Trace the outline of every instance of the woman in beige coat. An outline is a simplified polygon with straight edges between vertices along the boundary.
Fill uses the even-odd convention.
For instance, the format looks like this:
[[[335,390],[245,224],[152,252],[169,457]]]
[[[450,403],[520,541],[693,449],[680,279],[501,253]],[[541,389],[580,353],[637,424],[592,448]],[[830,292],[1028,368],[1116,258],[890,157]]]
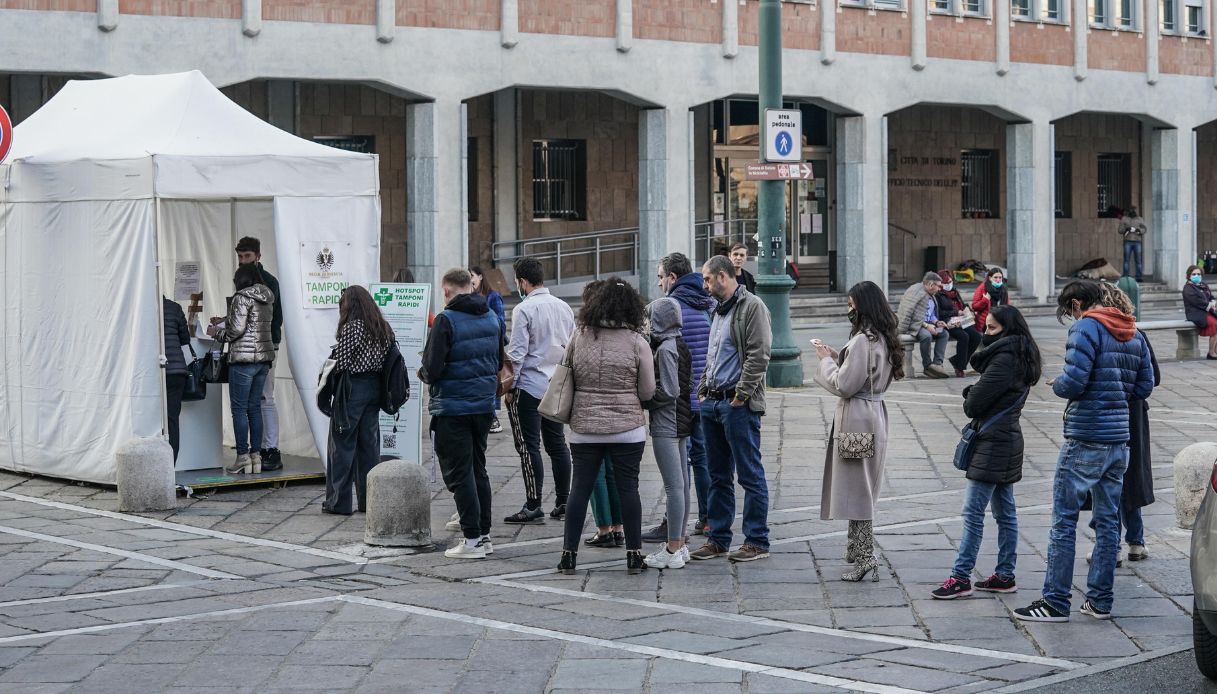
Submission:
[[[852,330],[850,339],[839,354],[818,340],[812,341],[820,361],[814,377],[818,384],[839,398],[826,453],[821,508],[821,519],[849,519],[846,559],[856,567],[842,576],[845,581],[860,581],[873,571],[873,580],[878,581],[878,565],[874,555],[873,517],[881,486],[888,438],[888,418],[883,396],[893,380],[903,378],[903,350],[899,342],[896,321],[883,292],[873,282],[862,282],[850,289],[847,295]],[[853,433],[874,434],[874,452],[864,458],[846,458],[841,455],[836,437]]]

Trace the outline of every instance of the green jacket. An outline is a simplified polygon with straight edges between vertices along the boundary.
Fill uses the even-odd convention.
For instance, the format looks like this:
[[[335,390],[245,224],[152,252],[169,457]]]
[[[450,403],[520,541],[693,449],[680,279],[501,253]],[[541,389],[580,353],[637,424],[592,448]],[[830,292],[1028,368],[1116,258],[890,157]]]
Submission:
[[[771,355],[772,334],[769,311],[759,297],[746,291],[741,293],[730,315],[730,338],[740,354],[741,364],[741,376],[736,386],[737,396],[747,396],[749,409],[760,414],[765,414],[765,386],[767,369]],[[710,369],[705,369],[697,389],[698,397],[704,397],[709,389]],[[715,312],[713,320],[718,321],[724,319]]]

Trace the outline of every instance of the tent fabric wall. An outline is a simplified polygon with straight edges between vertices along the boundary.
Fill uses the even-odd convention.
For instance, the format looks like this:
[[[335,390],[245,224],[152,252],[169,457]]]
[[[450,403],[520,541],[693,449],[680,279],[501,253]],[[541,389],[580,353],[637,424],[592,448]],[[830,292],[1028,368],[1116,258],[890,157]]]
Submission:
[[[0,467],[104,484],[115,482],[113,455],[118,446],[131,437],[158,435],[162,428],[159,311],[155,269],[155,213],[153,200],[125,200],[0,204],[3,263],[4,313],[2,330],[4,350],[0,380]]]

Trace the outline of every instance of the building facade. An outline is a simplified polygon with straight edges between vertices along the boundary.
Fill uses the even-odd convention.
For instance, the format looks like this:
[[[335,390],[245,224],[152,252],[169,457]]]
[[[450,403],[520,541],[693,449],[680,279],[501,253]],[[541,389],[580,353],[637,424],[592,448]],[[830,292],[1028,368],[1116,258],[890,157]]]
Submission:
[[[239,104],[283,129],[337,146],[375,152],[380,156],[383,218],[382,273],[387,280],[407,270],[423,281],[454,265],[497,266],[509,275],[512,256],[537,253],[571,287],[600,272],[638,273],[645,288],[660,256],[677,249],[700,258],[756,233],[755,188],[743,168],[758,159],[757,1],[751,0],[0,0],[0,98],[19,123],[69,79],[199,69]],[[1146,275],[1177,286],[1186,267],[1217,244],[1217,181],[1217,78],[1210,0],[790,0],[783,3],[784,99],[803,112],[803,157],[815,180],[788,183],[787,250],[801,270],[801,284],[842,291],[856,281],[907,281],[931,266],[975,260],[1005,266],[1022,296],[1045,299],[1055,292],[1055,279],[1100,256],[1121,266],[1117,214],[1135,205],[1147,220]]]

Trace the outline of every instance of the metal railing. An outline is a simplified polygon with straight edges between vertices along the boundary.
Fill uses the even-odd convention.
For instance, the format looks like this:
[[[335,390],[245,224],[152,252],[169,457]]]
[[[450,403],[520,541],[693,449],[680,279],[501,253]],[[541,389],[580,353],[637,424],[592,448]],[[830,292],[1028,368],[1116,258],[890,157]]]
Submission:
[[[639,263],[639,227],[631,227],[559,236],[494,242],[492,246],[493,259],[496,265],[504,263],[509,264],[522,257],[532,257],[548,265],[552,264],[554,272],[546,277],[554,277],[554,284],[562,284],[564,274],[570,274],[571,270],[564,271],[564,265],[570,266],[571,261],[591,256],[591,274],[593,279],[601,279],[601,274],[636,274]],[[605,254],[627,252],[632,256],[627,267],[621,268],[622,263],[613,264],[610,270],[604,272]],[[576,277],[586,277],[587,273],[575,268]]]
[[[749,246],[749,255],[756,255],[756,243],[754,239],[758,226],[758,219],[733,219],[696,222],[694,226],[694,238],[698,264],[704,263],[716,254],[724,253],[737,241]]]
[[[900,274],[891,278],[898,281],[908,281],[907,265],[908,261],[907,247],[909,237],[916,239],[918,235],[913,231],[899,225],[888,222],[889,230],[895,230],[902,233],[901,237],[901,259],[900,266],[901,270]]]

